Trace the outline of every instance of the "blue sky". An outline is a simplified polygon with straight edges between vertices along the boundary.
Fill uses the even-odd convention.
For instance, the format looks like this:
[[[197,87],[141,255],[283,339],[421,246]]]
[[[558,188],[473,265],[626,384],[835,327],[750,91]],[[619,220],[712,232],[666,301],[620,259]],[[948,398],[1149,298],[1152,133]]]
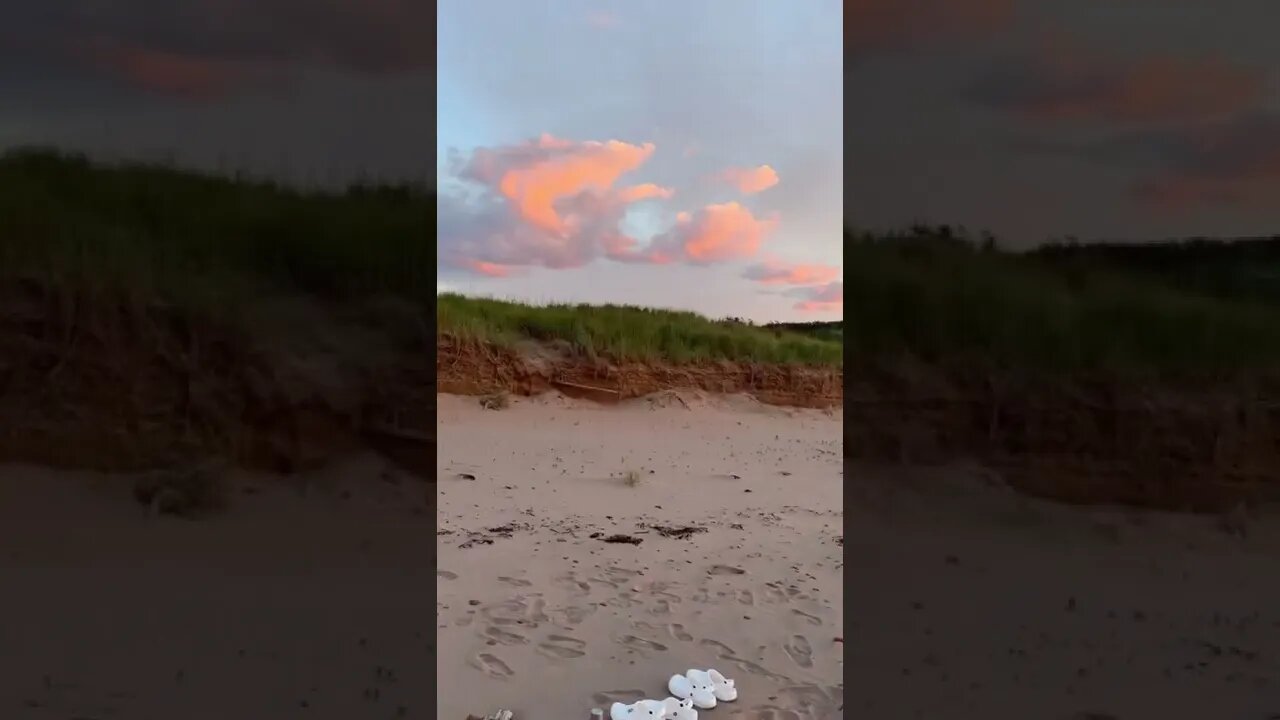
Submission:
[[[689,309],[715,316],[743,316],[763,321],[838,318],[841,312],[842,99],[841,6],[837,0],[790,3],[714,0],[689,4],[671,1],[526,3],[513,0],[445,0],[438,5],[438,173],[442,182],[438,283],[447,290],[536,301],[616,302]],[[467,188],[455,198],[449,188]]]

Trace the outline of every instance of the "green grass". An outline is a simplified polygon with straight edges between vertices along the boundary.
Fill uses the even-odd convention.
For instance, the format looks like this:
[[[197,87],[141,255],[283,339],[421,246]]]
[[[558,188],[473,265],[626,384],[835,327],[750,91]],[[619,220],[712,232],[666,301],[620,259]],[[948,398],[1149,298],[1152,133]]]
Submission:
[[[1280,306],[1248,297],[1228,297],[1183,290],[1145,274],[1102,263],[1062,263],[1046,257],[985,250],[948,238],[915,234],[887,238],[847,235],[845,243],[846,293],[844,336],[853,357],[883,357],[906,353],[928,361],[977,360],[990,365],[1053,371],[1090,371],[1206,373],[1280,369]]]
[[[430,302],[435,284],[435,196],[425,188],[413,186],[354,186],[343,192],[306,192],[247,178],[220,177],[146,164],[98,165],[80,156],[39,149],[23,149],[0,156],[0,276],[21,274],[164,297],[173,301],[220,307],[257,294],[303,292],[331,298],[386,294]]]
[[[622,306],[562,305],[538,306],[445,294],[437,298],[438,331],[461,338],[512,346],[523,340],[564,341],[583,354],[608,356],[616,359],[680,363],[723,360],[786,364],[841,365],[843,345],[788,331],[772,330],[739,322],[717,322],[692,313]]]

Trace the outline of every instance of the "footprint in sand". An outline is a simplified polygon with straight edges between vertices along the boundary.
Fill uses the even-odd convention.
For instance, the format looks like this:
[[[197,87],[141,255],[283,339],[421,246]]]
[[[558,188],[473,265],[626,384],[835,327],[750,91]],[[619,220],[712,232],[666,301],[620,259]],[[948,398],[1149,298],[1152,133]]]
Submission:
[[[742,670],[746,672],[773,680],[781,683],[790,682],[791,680],[785,676],[775,673],[752,661],[737,657],[722,657],[726,660],[734,664]]]
[[[570,574],[556,578],[553,582],[557,586],[571,591],[577,596],[585,596],[591,594],[591,588],[589,584],[579,580],[574,574]]]
[[[437,577],[442,578],[448,580],[454,580],[458,578],[458,574],[450,571],[444,570],[436,570]]]
[[[737,654],[735,650],[726,644],[713,639],[703,639],[699,641],[700,645],[713,648],[717,650],[719,657],[724,658],[734,657]]]
[[[712,575],[740,575],[745,574],[746,571],[737,567],[719,564],[711,566],[708,570],[708,573]]]
[[[664,645],[651,640],[628,634],[619,637],[618,642],[623,645],[634,650],[641,651],[666,651],[668,648]]]
[[[580,624],[596,612],[599,606],[588,606],[584,607],[576,606],[566,606],[552,612],[563,616],[565,624],[571,627],[576,626]]]
[[[783,647],[788,656],[801,668],[813,668],[812,651],[812,646],[805,636],[796,634],[792,636],[788,642],[784,643]]]
[[[486,628],[483,634],[494,642],[509,646],[526,644],[530,641],[522,634],[507,631],[495,626],[491,626]]]
[[[807,621],[810,624],[817,626],[822,625],[822,620],[816,616],[798,609],[792,609],[791,612]]]
[[[482,653],[472,659],[470,664],[477,669],[496,679],[504,680],[509,678],[514,675],[514,671],[504,662],[498,657],[488,653]]]
[[[683,625],[678,623],[674,623],[667,626],[667,630],[670,635],[677,640],[687,642],[692,640],[692,636],[685,630]]]
[[[553,658],[566,659],[573,659],[581,657],[586,654],[584,650],[586,643],[576,638],[556,634],[548,635],[548,642],[540,643],[537,647],[538,652]]]
[[[751,606],[755,606],[755,595],[749,590],[740,590],[737,594],[737,599],[740,604]]]
[[[671,611],[671,605],[669,601],[660,599],[648,611],[651,615],[660,616],[670,615]]]
[[[532,583],[523,579],[505,576],[499,576],[498,580],[503,583],[517,587],[530,587]]]

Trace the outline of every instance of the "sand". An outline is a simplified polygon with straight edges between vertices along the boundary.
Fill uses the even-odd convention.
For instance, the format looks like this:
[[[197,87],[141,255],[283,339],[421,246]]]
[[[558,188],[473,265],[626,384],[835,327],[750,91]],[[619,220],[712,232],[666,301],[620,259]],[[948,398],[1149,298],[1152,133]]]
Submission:
[[[1264,508],[1242,538],[1222,532],[1218,518],[1103,508],[1071,507],[1028,499],[1004,488],[992,474],[964,466],[915,471],[851,466],[848,470],[848,535],[846,540],[848,717],[1084,720],[1263,719],[1280,717],[1280,512]]]
[[[550,396],[515,400],[508,410],[483,410],[474,398],[438,398],[438,718],[464,718],[508,707],[524,720],[587,719],[591,708],[647,697],[663,699],[670,674],[712,666],[737,681],[740,699],[703,713],[707,717],[839,718],[843,697],[841,422],[839,412],[776,409],[745,399],[666,394],[608,408]],[[652,525],[706,528],[686,538],[664,537]],[[625,534],[642,540],[638,545],[605,543],[600,535]]]
[[[432,716],[432,656],[430,516],[426,511],[424,482],[397,473],[377,457],[357,457],[312,476],[307,494],[293,481],[242,474],[233,479],[240,495],[226,516],[197,521],[148,516],[132,499],[130,478],[0,464],[0,719],[193,720],[323,718],[336,720]]]
[[[792,720],[824,717],[1127,720],[1280,717],[1280,511],[1262,507],[1242,538],[1223,532],[1217,518],[1055,505],[1018,496],[985,471],[957,466],[918,472],[841,463],[841,414],[765,407],[746,399],[667,394],[610,408],[547,396],[485,411],[474,398],[440,397],[437,571],[429,554],[428,485],[367,454],[297,480],[236,474],[236,502],[226,515],[199,521],[147,516],[131,498],[130,478],[0,464],[0,718],[202,719],[464,717],[510,707],[520,720],[587,717],[589,708],[641,696],[663,697],[667,676],[690,667],[715,666],[739,681],[741,697],[702,716]],[[663,536],[653,525],[706,527],[686,538]],[[631,535],[640,545],[606,543],[594,533]]]

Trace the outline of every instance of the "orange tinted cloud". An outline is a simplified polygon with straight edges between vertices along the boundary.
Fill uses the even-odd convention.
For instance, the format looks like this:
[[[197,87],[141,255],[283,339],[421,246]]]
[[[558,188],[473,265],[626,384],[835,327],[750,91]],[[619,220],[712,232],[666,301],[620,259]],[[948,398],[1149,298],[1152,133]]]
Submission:
[[[1256,69],[1237,66],[1216,58],[1149,57],[1126,62],[1112,62],[1092,57],[1076,49],[1062,48],[1030,58],[1012,56],[993,68],[972,89],[972,96],[979,102],[995,108],[1043,119],[1097,119],[1125,122],[1200,120],[1233,115],[1258,103],[1265,91],[1265,75]]]
[[[674,196],[674,190],[651,183],[648,183],[625,188],[619,192],[618,196],[621,201],[625,203],[635,202],[640,200],[656,198],[669,199]]]
[[[779,181],[777,173],[768,165],[763,165],[749,169],[739,168],[730,168],[722,172],[720,178],[729,183],[745,194],[754,194],[776,185]]]
[[[788,264],[769,260],[749,267],[744,272],[743,277],[765,284],[812,285],[828,283],[840,277],[841,271],[840,267],[816,264]]]
[[[654,151],[653,143],[633,144],[620,141],[575,141],[548,135],[510,146],[477,149],[468,158],[456,157],[450,161],[458,178],[479,184],[483,193],[468,200],[442,194],[438,210],[439,256],[441,264],[490,277],[505,277],[522,267],[535,266],[556,269],[581,267],[602,256],[624,261],[654,263],[672,261],[676,255],[664,248],[641,249],[639,243],[619,229],[628,205],[638,201],[673,197],[674,190],[651,182],[616,188],[620,177],[644,164]]]
[[[477,260],[465,259],[460,262],[465,268],[470,270],[474,273],[490,277],[509,277],[512,273],[512,269],[507,266],[495,263]]]
[[[805,289],[801,295],[804,299],[794,305],[794,308],[803,312],[835,312],[843,310],[843,282],[838,281]]]
[[[537,140],[522,146],[497,150],[477,150],[469,169],[473,178],[496,185],[499,192],[513,203],[522,218],[541,229],[563,236],[568,230],[565,221],[556,208],[557,202],[590,190],[601,194],[608,191],[620,176],[637,168],[649,159],[656,147],[652,144],[634,145],[619,141],[598,142],[592,141],[576,143],[544,134]]]
[[[759,220],[746,208],[735,202],[706,206],[691,216],[687,214],[680,216],[672,229],[655,240],[655,246],[678,249],[690,263],[704,264],[755,257],[766,235],[778,225],[777,215]]]

